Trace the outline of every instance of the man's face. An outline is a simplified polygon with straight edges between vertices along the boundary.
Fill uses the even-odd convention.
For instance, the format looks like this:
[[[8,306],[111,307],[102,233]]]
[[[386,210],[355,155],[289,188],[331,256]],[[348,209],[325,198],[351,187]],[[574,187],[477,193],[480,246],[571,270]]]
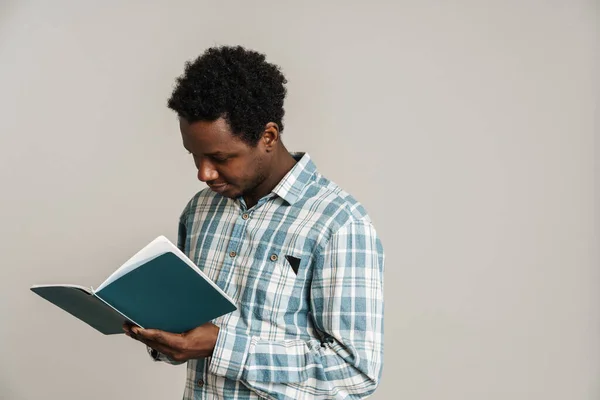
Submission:
[[[198,179],[208,185],[212,190],[230,198],[235,198],[250,193],[265,180],[267,172],[268,157],[261,140],[256,147],[252,147],[238,137],[233,135],[228,124],[222,117],[212,122],[201,121],[190,124],[185,119],[180,119],[180,128],[184,146],[193,156],[195,165],[198,170]]]

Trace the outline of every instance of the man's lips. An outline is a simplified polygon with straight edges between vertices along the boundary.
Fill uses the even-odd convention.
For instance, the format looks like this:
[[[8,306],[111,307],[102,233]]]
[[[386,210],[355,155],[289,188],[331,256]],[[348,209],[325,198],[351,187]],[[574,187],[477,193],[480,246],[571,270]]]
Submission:
[[[221,183],[217,184],[208,184],[209,188],[214,191],[218,193],[222,192],[228,185],[227,183]]]

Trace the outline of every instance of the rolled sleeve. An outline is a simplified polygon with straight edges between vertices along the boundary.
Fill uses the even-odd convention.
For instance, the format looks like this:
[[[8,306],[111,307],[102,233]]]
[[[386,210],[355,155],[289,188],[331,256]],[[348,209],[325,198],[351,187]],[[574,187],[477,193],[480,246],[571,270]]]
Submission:
[[[221,328],[218,335],[217,341],[214,348],[209,367],[209,372],[219,376],[226,377],[233,380],[240,380],[242,376],[247,358],[249,353],[250,341],[250,337],[243,334],[234,333]]]

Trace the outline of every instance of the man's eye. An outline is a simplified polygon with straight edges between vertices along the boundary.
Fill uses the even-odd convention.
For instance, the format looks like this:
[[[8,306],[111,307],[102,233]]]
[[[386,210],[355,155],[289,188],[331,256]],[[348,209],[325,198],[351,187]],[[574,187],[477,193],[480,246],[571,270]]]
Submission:
[[[228,157],[213,157],[213,160],[217,162],[224,162],[228,160]]]

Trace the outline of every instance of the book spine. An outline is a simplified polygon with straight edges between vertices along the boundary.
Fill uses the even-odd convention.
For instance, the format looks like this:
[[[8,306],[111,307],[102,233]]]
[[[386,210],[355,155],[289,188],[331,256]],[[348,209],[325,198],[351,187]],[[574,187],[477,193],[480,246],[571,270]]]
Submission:
[[[93,288],[92,289],[92,295],[99,299],[108,306],[114,310],[122,316],[128,321],[138,326],[143,329],[145,329],[145,328],[130,318],[114,307],[109,303],[106,301],[95,292]]]

